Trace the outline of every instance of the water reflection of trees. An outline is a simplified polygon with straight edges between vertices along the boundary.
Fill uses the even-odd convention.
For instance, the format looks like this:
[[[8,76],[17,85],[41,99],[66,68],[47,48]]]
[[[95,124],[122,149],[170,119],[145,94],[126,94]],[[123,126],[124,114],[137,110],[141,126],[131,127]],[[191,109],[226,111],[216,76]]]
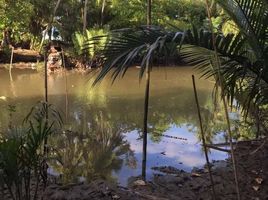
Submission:
[[[227,127],[224,111],[223,105],[221,101],[217,99],[214,102],[212,99],[208,99],[202,107],[202,119],[203,127],[205,134],[205,138],[207,143],[213,143],[213,139],[219,134],[226,133]],[[229,113],[230,120],[231,124],[231,128],[233,133],[233,138],[237,140],[250,139],[254,138],[254,132],[256,132],[256,126],[251,118],[249,118],[245,121],[241,115],[241,111],[239,108],[233,107]],[[222,134],[221,142],[228,142],[226,134]],[[199,128],[197,126],[197,137],[201,142],[201,133]]]
[[[194,104],[194,97],[192,91],[188,88],[181,88],[178,92],[173,90],[171,91],[162,91],[161,94],[155,94],[150,98],[149,119],[148,123],[149,127],[149,135],[154,142],[159,142],[163,133],[170,129],[173,125],[180,126],[189,124],[195,127],[198,125],[198,121]],[[111,126],[119,128],[122,132],[129,132],[135,130],[142,133],[143,101],[143,97],[137,98],[122,97],[120,98],[107,98],[104,105],[95,106],[95,104],[86,106],[83,109],[86,109],[88,114],[80,118],[88,118],[85,121],[91,121],[91,115],[97,112],[102,111],[104,120],[110,121]],[[208,91],[204,91],[200,96],[200,101],[203,106],[211,97]],[[82,109],[79,112],[79,108],[75,107],[71,112],[73,115],[82,114]],[[87,101],[87,99],[81,98],[81,101]],[[81,119],[78,119],[77,122],[81,123]],[[87,104],[82,102],[79,104]]]
[[[120,170],[125,161],[130,165],[135,166],[135,162],[134,153],[130,150],[130,146],[128,142],[124,140],[124,136],[119,129],[112,127],[109,121],[104,121],[101,113],[95,116],[94,120],[90,122],[90,127],[88,126],[87,130],[83,132],[67,131],[57,136],[51,141],[54,148],[53,154],[56,159],[52,159],[51,165],[55,170],[61,174],[64,182],[77,181],[79,177],[83,177],[88,181],[90,181],[99,178],[113,180],[112,172],[115,171]]]
[[[173,126],[188,126],[190,132],[197,132],[197,138],[201,138],[200,134],[196,108],[194,102],[194,96],[191,88],[180,88],[179,92],[166,90],[161,92],[161,94],[155,94],[150,98],[149,119],[149,136],[153,142],[157,142],[161,141],[162,135]],[[100,101],[97,107],[95,103],[85,106],[82,110],[87,110],[87,114],[82,117],[85,121],[90,122],[92,117],[91,116],[98,112],[102,112],[104,121],[109,121],[112,127],[116,127],[123,132],[129,132],[135,130],[142,133],[141,123],[142,125],[143,107],[143,98],[131,97],[111,98],[107,97],[105,101]],[[201,108],[203,123],[206,135],[206,142],[211,143],[216,135],[225,131],[226,129],[226,124],[222,107],[220,103],[215,104],[211,96],[211,92],[208,90],[200,90],[199,95],[199,99]],[[247,137],[251,133],[246,133],[247,128],[245,126],[243,130],[237,125],[241,124],[239,117],[231,117],[234,130],[241,135],[241,131],[243,131],[243,137]],[[74,107],[72,112],[84,112],[76,107]],[[84,97],[79,100],[84,101],[88,101],[88,99]],[[87,104],[84,102],[78,103],[85,105]],[[224,142],[224,137],[222,139]]]

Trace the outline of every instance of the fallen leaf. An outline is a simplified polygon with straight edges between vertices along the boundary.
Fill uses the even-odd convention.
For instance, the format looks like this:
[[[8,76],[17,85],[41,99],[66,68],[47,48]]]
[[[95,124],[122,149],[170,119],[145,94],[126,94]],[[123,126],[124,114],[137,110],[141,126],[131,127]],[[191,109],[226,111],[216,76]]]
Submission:
[[[258,186],[252,186],[252,188],[256,191],[257,191],[261,188]]]
[[[264,179],[257,177],[259,178],[255,178],[255,180],[258,184],[262,184],[263,180]]]

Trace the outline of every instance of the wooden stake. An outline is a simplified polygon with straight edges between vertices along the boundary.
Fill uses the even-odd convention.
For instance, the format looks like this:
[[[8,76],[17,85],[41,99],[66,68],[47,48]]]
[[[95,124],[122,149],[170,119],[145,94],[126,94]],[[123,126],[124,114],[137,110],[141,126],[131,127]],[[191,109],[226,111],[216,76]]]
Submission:
[[[10,60],[9,71],[10,81],[12,82],[13,81],[12,72],[13,57],[14,51],[14,47],[12,47],[11,50],[11,56]]]
[[[48,82],[47,78],[48,80],[47,69],[48,71],[47,62],[47,47],[45,47],[44,57],[44,61],[45,75],[45,83],[44,81],[45,86],[44,84],[45,90],[45,102],[48,103]]]
[[[47,47],[45,47],[44,52],[44,56],[45,78],[44,86],[45,88],[45,96],[46,112],[46,122],[45,126],[47,126],[48,118],[48,89],[47,72]],[[47,185],[47,167],[48,167],[46,162],[48,155],[48,150],[47,143],[48,138],[46,137],[44,140],[44,156],[43,169],[43,175],[44,187],[48,186]]]
[[[211,170],[211,166],[209,160],[207,148],[203,127],[201,115],[199,101],[198,102],[198,97],[196,88],[195,79],[194,75],[192,75],[192,79],[194,92],[195,98],[198,114],[200,128],[202,139],[202,141],[204,149],[206,159],[207,167],[208,165],[208,170],[210,178],[212,190],[212,198],[215,200],[216,200],[216,195],[215,191],[213,178]]]
[[[146,170],[147,152],[147,141],[148,123],[148,110],[149,100],[150,82],[150,70],[149,63],[147,63],[146,70],[146,83],[145,94],[144,109],[144,113],[143,130],[143,149],[142,166],[142,177],[145,182],[146,180]]]
[[[145,94],[144,109],[143,134],[143,147],[142,166],[142,177],[145,182],[146,180],[146,170],[147,152],[147,142],[148,124],[148,110],[149,100],[150,82],[150,66],[151,64],[149,60],[147,60],[146,65],[146,83]],[[147,27],[149,28],[151,24],[151,0],[147,0]]]
[[[211,30],[212,36],[212,42],[215,55],[216,64],[217,70],[218,73],[217,73],[219,85],[221,89],[221,98],[223,102],[224,105],[225,119],[226,117],[228,137],[230,145],[231,153],[232,165],[233,163],[234,176],[236,187],[237,199],[239,200],[241,199],[239,186],[237,169],[236,164],[235,156],[234,153],[234,149],[232,141],[232,134],[229,116],[227,104],[223,91],[223,81],[220,72],[221,65],[217,50],[216,44],[216,40],[215,35],[213,31],[213,26],[212,22],[210,9],[208,0],[206,0],[206,5],[207,13]]]

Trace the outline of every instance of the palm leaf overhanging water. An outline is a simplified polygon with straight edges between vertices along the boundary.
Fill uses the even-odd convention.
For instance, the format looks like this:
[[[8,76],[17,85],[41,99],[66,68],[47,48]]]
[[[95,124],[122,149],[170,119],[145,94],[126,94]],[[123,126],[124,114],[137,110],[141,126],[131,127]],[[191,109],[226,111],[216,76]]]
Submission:
[[[173,56],[179,41],[181,41],[182,33],[168,32],[164,30],[153,26],[148,27],[141,27],[137,29],[123,29],[112,32],[109,36],[105,36],[95,37],[92,41],[88,41],[85,46],[85,49],[90,48],[93,44],[97,43],[104,37],[108,37],[108,41],[105,45],[105,47],[101,54],[104,64],[100,73],[96,79],[94,83],[95,84],[99,81],[105,77],[110,70],[114,69],[112,75],[112,79],[115,80],[119,75],[123,76],[129,67],[139,60],[140,68],[141,66],[140,74],[140,78],[142,77],[145,71],[146,66],[152,62],[154,58],[160,55],[164,57],[164,58]]]
[[[262,105],[267,104],[268,87],[267,83],[268,79],[268,53],[267,49],[268,37],[268,8],[267,1],[261,0],[253,1],[255,0],[218,0],[218,2],[222,7],[231,17],[236,23],[240,29],[239,33],[236,35],[230,35],[224,36],[220,34],[216,34],[216,44],[218,55],[220,58],[220,74],[223,81],[223,87],[224,93],[232,103],[234,98],[238,98],[240,103],[247,112],[251,104]],[[186,62],[197,65],[201,70],[202,74],[206,76],[214,76],[218,74],[215,64],[214,53],[211,48],[211,37],[209,32],[203,31],[197,32],[195,29],[191,32],[186,32],[185,43],[181,48],[180,54]]]

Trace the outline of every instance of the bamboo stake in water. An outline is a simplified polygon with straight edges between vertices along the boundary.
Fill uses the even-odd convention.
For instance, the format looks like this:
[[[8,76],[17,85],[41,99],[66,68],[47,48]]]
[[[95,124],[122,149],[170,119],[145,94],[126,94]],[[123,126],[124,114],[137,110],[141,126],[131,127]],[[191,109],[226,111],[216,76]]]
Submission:
[[[148,122],[148,110],[149,100],[150,82],[150,70],[149,63],[147,63],[146,70],[146,84],[145,93],[144,110],[144,115],[143,132],[143,149],[142,166],[142,177],[145,182],[146,180],[146,169],[147,151],[147,140]]]
[[[47,72],[48,70],[47,61],[48,55],[47,57],[48,52],[46,51],[48,51],[48,47],[45,47],[44,59],[45,71],[45,95],[46,111],[46,121],[48,121],[48,76]],[[47,153],[47,138],[45,138],[45,141],[44,152]]]
[[[47,66],[47,47],[45,47],[44,56],[45,78],[44,86],[45,88],[45,95],[46,117],[46,122],[45,126],[47,126],[48,116],[48,87]],[[48,155],[48,151],[47,142],[48,138],[46,137],[44,140],[44,156],[43,169],[43,173],[44,177],[43,178],[45,188],[47,184],[47,165],[46,160]]]
[[[47,69],[48,71],[47,62],[47,47],[45,47],[44,60],[45,74],[45,84],[44,82],[45,86],[45,102],[48,103],[48,82],[47,78],[48,80]]]
[[[47,60],[48,46],[45,46],[44,56],[45,74],[45,94],[46,112],[46,125],[47,127],[48,117],[48,85],[47,68],[48,70],[47,64]],[[46,160],[48,156],[48,145],[47,147],[48,138],[46,137],[44,141],[44,161],[43,166],[44,180],[44,184],[46,188],[47,180],[47,165]],[[43,46],[43,43],[45,39],[45,37],[48,31],[51,27],[52,23],[53,23],[56,12],[60,4],[61,0],[58,0],[54,9],[53,16],[52,14],[51,19],[46,28],[41,42],[39,52],[40,52]],[[51,33],[49,36],[49,44],[51,40]]]
[[[197,91],[196,89],[195,78],[193,74],[192,76],[192,80],[194,92],[195,98],[198,114],[200,128],[202,139],[202,141],[204,149],[206,160],[206,161],[208,168],[209,175],[211,183],[212,191],[212,198],[215,200],[216,200],[216,193],[215,191],[213,178],[211,170],[211,166],[209,160],[207,148],[206,143],[205,136],[203,128],[202,120],[201,116],[200,107],[198,99]]]
[[[213,31],[213,26],[212,22],[210,9],[208,0],[206,0],[206,5],[207,13],[211,30],[212,36],[212,42],[215,55],[216,64],[218,75],[217,73],[219,85],[221,89],[221,98],[223,102],[224,106],[225,117],[227,122],[227,127],[229,143],[230,143],[231,155],[232,162],[233,166],[235,182],[236,186],[237,199],[239,200],[241,199],[240,194],[239,184],[238,179],[238,175],[237,170],[235,157],[234,153],[234,149],[232,141],[232,134],[229,116],[227,104],[225,97],[223,93],[223,81],[221,76],[220,71],[221,66],[220,61],[217,50],[216,44],[216,40],[215,35]]]
[[[12,47],[11,50],[11,56],[10,60],[9,71],[10,81],[12,82],[13,81],[12,72],[13,57],[14,51],[14,47]]]
[[[62,47],[62,58],[64,70],[65,84],[65,120],[66,124],[68,120],[68,92],[67,81],[66,66],[65,62],[64,51]]]
[[[146,65],[146,85],[145,92],[144,109],[143,134],[143,147],[142,166],[142,177],[145,182],[146,180],[146,171],[147,153],[147,141],[148,123],[148,111],[149,101],[150,83],[150,60],[147,60]],[[149,28],[151,24],[151,0],[147,0],[147,27]]]

